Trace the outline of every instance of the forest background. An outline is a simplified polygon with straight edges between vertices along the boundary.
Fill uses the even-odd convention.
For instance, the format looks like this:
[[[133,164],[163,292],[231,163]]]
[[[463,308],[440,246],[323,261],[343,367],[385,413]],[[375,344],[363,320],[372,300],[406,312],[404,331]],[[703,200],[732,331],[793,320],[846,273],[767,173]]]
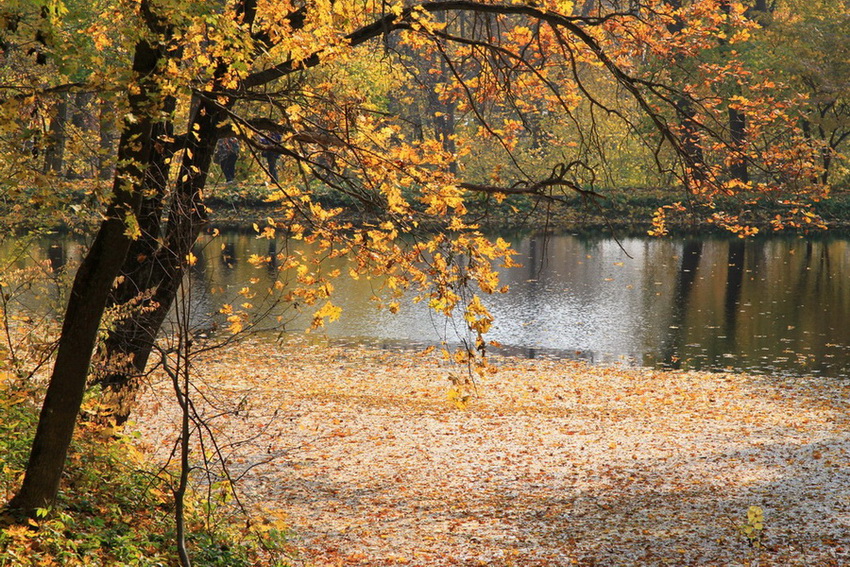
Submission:
[[[243,304],[220,306],[221,341],[245,334],[261,317],[256,294],[311,312],[316,327],[341,315],[333,300],[333,281],[339,277],[377,278],[377,306],[396,311],[406,293],[466,325],[471,336],[465,348],[444,354],[461,367],[448,392],[458,406],[466,405],[477,377],[488,373],[486,333],[493,319],[476,295],[501,292],[494,265],[513,265],[509,243],[485,235],[481,228],[548,224],[568,228],[583,217],[594,227],[642,222],[652,235],[663,236],[672,228],[711,227],[746,237],[770,230],[818,230],[846,222],[850,126],[847,5],[843,2],[615,1],[520,3],[457,1],[419,3],[236,1],[232,2],[16,0],[0,9],[2,32],[0,170],[4,240],[12,243],[2,274],[4,412],[9,412],[4,484],[9,495],[4,545],[75,555],[66,546],[91,546],[101,553],[170,553],[163,516],[152,513],[132,527],[145,533],[100,533],[104,514],[128,514],[124,507],[149,505],[120,499],[140,489],[173,515],[179,561],[189,564],[186,538],[194,527],[210,528],[211,505],[188,506],[191,450],[204,421],[193,412],[191,370],[199,333],[181,313],[181,282],[196,260],[192,245],[235,205],[268,206],[253,223],[259,238],[307,240],[316,252],[253,258],[256,265],[273,265],[281,276],[273,289],[256,290],[246,281]],[[132,466],[126,474],[106,473],[128,445],[101,447],[98,441],[130,417],[138,389],[153,366],[171,376],[183,417],[175,464],[154,474],[160,485]],[[46,271],[17,265],[30,240],[59,228],[93,237],[86,256],[64,284],[65,315],[54,320],[21,311],[14,298],[36,287]],[[229,139],[240,144],[235,180],[226,184],[216,149]],[[64,467],[80,415],[79,439],[98,455],[89,462],[76,450],[72,481]],[[96,534],[85,543],[63,541],[68,523],[85,521]],[[279,527],[261,530],[260,546],[239,553],[261,553]],[[92,482],[90,496],[59,488]],[[327,269],[326,261],[346,258],[348,270]],[[109,476],[117,485],[108,493],[95,486]],[[175,311],[178,324],[163,334],[163,323]],[[233,492],[228,477],[216,489]],[[227,531],[197,538],[235,537]]]

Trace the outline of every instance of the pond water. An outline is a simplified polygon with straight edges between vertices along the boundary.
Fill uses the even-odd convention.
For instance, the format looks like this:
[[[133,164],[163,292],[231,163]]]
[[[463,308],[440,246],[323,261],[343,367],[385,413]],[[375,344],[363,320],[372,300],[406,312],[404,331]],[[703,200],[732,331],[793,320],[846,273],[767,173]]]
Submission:
[[[743,370],[756,373],[809,374],[842,377],[850,372],[850,238],[828,234],[815,238],[784,236],[746,240],[722,238],[665,239],[629,238],[618,242],[610,238],[569,235],[534,237],[524,235],[508,238],[519,252],[522,267],[502,271],[502,280],[510,286],[510,293],[485,298],[496,320],[488,338],[501,344],[506,352],[531,357],[558,357],[679,368]],[[422,305],[405,305],[397,315],[376,309],[371,299],[378,285],[375,281],[341,279],[337,281],[334,301],[344,307],[343,316],[320,331],[333,340],[399,345],[456,342],[464,337],[454,329],[461,324],[435,315]],[[192,294],[199,326],[225,302],[241,303],[238,293],[250,278],[258,279],[255,289],[266,288],[274,271],[254,268],[247,260],[251,254],[273,254],[282,243],[256,239],[252,234],[229,232],[199,245]],[[79,245],[65,240],[44,241],[31,257],[45,259],[57,269],[79,255]],[[268,319],[267,324],[276,328],[295,329],[306,327],[309,317],[275,307],[282,320]]]

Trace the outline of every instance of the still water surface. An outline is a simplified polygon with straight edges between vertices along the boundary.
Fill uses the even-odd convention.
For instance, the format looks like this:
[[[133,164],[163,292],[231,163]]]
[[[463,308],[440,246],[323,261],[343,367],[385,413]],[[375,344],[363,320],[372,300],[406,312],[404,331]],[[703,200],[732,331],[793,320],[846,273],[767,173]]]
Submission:
[[[531,357],[550,356],[679,368],[726,369],[801,375],[848,376],[850,368],[850,239],[836,234],[817,238],[775,237],[746,240],[719,238],[679,239],[630,238],[618,243],[612,239],[565,235],[544,237],[519,236],[511,238],[523,267],[502,271],[502,280],[510,286],[510,293],[486,298],[496,320],[489,338],[502,344],[507,352]],[[405,306],[397,315],[377,310],[370,299],[378,289],[376,281],[339,279],[333,300],[344,308],[343,316],[322,331],[331,339],[386,344],[424,344],[460,340],[453,323],[435,315],[422,305]],[[199,246],[192,294],[199,322],[215,313],[223,302],[240,302],[237,293],[250,278],[258,278],[258,290],[270,283],[274,270],[256,269],[247,260],[251,254],[272,254],[283,244],[256,239],[252,234],[229,232]],[[53,240],[36,253],[58,268],[79,254],[78,243]],[[304,328],[309,318],[288,316],[285,312],[286,329]]]

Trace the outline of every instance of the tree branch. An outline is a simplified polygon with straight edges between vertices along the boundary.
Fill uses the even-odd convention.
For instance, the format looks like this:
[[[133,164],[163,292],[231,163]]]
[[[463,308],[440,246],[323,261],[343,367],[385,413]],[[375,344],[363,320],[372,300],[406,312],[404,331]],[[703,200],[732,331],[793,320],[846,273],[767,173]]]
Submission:
[[[352,32],[345,36],[345,40],[353,47],[370,40],[400,29],[408,29],[414,20],[413,15],[419,11],[429,13],[460,11],[500,15],[521,15],[562,26],[572,26],[580,30],[580,24],[597,26],[611,19],[619,17],[636,17],[632,13],[615,12],[602,17],[568,16],[542,10],[533,6],[486,4],[470,0],[450,0],[439,2],[427,2],[410,7],[402,11],[400,15],[388,14],[371,23]],[[241,86],[246,89],[262,85],[297,71],[315,66],[321,63],[322,49],[305,58],[298,60],[288,60],[270,68],[248,75],[242,82]],[[585,37],[592,39],[585,32]]]

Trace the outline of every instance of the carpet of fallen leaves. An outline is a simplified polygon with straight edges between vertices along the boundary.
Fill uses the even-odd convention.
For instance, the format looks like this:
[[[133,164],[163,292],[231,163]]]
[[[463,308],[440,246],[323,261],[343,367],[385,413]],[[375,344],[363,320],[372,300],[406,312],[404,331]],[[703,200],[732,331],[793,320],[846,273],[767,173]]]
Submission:
[[[254,510],[282,510],[292,532],[296,566],[501,566],[800,565],[813,566],[850,565],[850,383],[820,378],[765,377],[593,366],[562,360],[493,359],[497,373],[477,383],[477,395],[465,411],[447,401],[448,373],[459,371],[433,354],[298,342],[282,345],[257,341],[214,353],[197,364],[198,403],[222,441],[244,497]],[[177,415],[166,382],[148,389],[136,425],[161,447],[169,445],[163,435]],[[766,526],[761,549],[752,548],[740,530],[750,505],[763,507]],[[215,417],[228,405],[239,409],[237,415]]]

